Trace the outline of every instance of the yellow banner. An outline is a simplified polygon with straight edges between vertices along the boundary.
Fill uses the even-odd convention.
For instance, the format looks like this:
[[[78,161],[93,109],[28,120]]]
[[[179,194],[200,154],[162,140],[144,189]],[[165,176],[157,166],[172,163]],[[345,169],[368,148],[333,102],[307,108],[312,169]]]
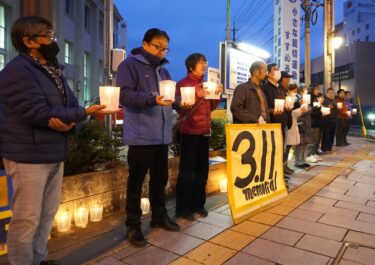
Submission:
[[[228,192],[229,202],[233,219],[236,224],[248,218],[252,212],[281,198],[287,196],[287,190],[285,184],[283,168],[283,142],[280,124],[267,124],[263,125],[251,124],[226,124],[227,150],[227,162]]]
[[[5,176],[0,176],[0,207],[3,207],[8,206],[9,203],[8,198],[8,194],[7,177]]]

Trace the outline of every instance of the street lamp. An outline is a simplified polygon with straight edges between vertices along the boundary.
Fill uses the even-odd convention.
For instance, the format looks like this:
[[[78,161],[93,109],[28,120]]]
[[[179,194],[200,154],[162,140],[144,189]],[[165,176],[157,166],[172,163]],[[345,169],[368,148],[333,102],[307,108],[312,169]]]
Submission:
[[[340,48],[343,43],[343,38],[340,36],[333,36],[332,39],[332,46],[335,50],[336,49]]]

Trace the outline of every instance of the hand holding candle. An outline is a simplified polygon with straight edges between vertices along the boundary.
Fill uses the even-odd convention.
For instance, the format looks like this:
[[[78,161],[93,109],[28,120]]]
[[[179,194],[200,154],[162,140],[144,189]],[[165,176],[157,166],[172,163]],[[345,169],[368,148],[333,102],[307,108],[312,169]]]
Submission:
[[[160,94],[160,96],[162,96],[164,101],[173,101],[175,100],[175,96],[176,82],[175,82],[171,80],[163,80],[159,82]]]
[[[119,110],[119,99],[120,87],[106,86],[100,86],[99,88],[100,104],[102,105],[106,105],[106,108],[101,112],[108,114],[113,113]]]

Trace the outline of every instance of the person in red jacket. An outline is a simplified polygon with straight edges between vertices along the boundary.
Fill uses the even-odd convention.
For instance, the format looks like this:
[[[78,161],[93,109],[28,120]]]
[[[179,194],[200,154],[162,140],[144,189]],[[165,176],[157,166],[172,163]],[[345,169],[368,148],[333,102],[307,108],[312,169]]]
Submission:
[[[341,89],[339,89],[337,93],[338,95],[337,100],[336,98],[336,103],[338,111],[337,121],[336,132],[336,146],[346,146],[346,131],[347,123],[350,122],[350,118],[351,116],[350,111],[348,114],[348,108],[346,104],[345,97],[345,90]]]
[[[186,77],[179,81],[176,86],[176,98],[179,98],[181,94],[181,87],[195,86],[195,104],[189,109],[180,109],[178,112],[182,122],[179,130],[181,138],[181,150],[179,172],[176,189],[176,216],[191,220],[194,220],[194,212],[205,218],[208,214],[207,210],[204,207],[206,199],[205,188],[207,182],[209,167],[208,168],[209,147],[208,143],[211,130],[211,111],[215,110],[221,100],[210,100],[205,98],[208,94],[207,90],[203,86],[203,79],[207,66],[207,60],[203,54],[195,53],[188,56],[185,62],[185,65],[188,73]],[[223,89],[221,84],[218,84],[216,92],[221,93]]]

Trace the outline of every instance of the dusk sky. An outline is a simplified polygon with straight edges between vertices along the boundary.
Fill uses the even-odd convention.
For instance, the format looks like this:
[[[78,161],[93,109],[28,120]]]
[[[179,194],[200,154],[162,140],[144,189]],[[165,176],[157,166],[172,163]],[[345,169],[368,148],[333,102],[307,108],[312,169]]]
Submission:
[[[133,48],[141,46],[142,39],[146,30],[153,27],[157,27],[166,31],[171,39],[169,47],[170,51],[166,57],[171,63],[167,66],[174,80],[179,80],[187,74],[183,63],[188,55],[195,52],[204,53],[211,67],[218,67],[219,57],[219,42],[225,40],[226,12],[226,0],[192,0],[188,1],[168,0],[149,0],[145,1],[113,0],[128,25],[127,39],[128,54]],[[265,49],[271,53],[273,49],[273,43],[271,39],[273,35],[273,0],[232,0],[231,13],[231,28],[234,22],[237,29],[236,39]],[[311,59],[320,56],[323,52],[323,7],[319,7],[319,22],[312,27],[311,46]],[[336,12],[335,17],[336,23],[343,20],[343,0],[335,0]],[[301,49],[301,61],[305,57]],[[300,39],[302,49],[304,39]]]

